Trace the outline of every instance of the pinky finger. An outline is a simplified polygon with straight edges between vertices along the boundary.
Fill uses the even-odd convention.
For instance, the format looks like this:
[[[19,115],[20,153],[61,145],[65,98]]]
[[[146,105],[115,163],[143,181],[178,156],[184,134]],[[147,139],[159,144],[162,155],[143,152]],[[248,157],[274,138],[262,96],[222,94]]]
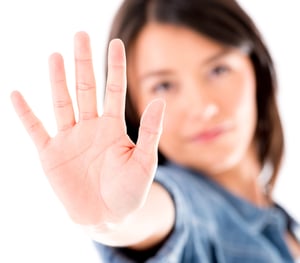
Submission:
[[[41,122],[34,114],[20,93],[16,91],[14,91],[11,95],[11,99],[16,112],[23,124],[28,133],[32,139],[38,151],[41,151],[45,146],[49,140],[50,138],[48,134],[44,128]]]

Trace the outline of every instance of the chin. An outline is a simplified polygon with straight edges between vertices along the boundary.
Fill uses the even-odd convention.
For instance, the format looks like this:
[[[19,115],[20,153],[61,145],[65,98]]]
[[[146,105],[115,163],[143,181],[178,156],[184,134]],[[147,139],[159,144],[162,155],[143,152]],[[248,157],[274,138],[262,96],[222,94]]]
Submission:
[[[217,156],[211,156],[213,158],[192,158],[188,160],[190,161],[184,162],[181,164],[184,166],[189,167],[195,170],[203,172],[208,175],[216,175],[220,174],[225,173],[237,166],[242,160],[242,155],[240,154],[234,154],[229,154]]]

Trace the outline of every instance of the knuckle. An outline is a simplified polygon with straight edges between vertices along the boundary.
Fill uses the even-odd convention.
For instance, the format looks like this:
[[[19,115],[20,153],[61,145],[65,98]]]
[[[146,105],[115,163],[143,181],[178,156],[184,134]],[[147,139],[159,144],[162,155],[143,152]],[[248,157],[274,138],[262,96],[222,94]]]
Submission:
[[[78,55],[75,59],[75,63],[84,64],[90,64],[92,63],[92,59],[89,57],[84,58],[82,57],[78,57]]]
[[[81,91],[85,91],[94,90],[96,88],[94,84],[92,83],[80,81],[78,82],[77,83],[77,87],[76,85],[77,90]]]
[[[58,130],[61,132],[65,131],[73,127],[73,124],[69,123],[71,124],[66,124],[60,125]]]
[[[64,108],[70,105],[71,103],[71,101],[63,100],[56,100],[55,102],[54,100],[54,104],[53,102],[55,108]]]
[[[107,91],[115,93],[122,93],[124,89],[122,85],[121,84],[111,83],[107,83]]]
[[[145,126],[141,126],[140,128],[142,132],[150,135],[155,135],[153,136],[159,135],[159,131],[156,130],[151,127]]]
[[[34,122],[29,125],[28,124],[27,130],[28,128],[28,132],[32,134],[37,132],[41,126],[41,123],[38,121],[36,121]]]
[[[65,79],[55,79],[51,81],[52,85],[62,86],[66,84],[66,83]]]
[[[109,64],[108,67],[110,70],[117,71],[123,71],[125,68],[125,64]]]
[[[91,112],[82,112],[81,110],[80,115],[80,120],[89,120],[95,117],[96,116],[95,113]]]

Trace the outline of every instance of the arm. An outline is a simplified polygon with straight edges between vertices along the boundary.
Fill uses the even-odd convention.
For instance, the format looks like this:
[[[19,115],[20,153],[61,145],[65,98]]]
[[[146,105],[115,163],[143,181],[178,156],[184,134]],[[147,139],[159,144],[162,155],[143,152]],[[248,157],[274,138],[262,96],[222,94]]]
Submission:
[[[165,237],[172,227],[174,219],[172,202],[164,189],[152,182],[157,166],[157,150],[159,138],[161,133],[164,108],[164,101],[156,100],[150,103],[144,112],[141,120],[138,140],[135,145],[127,136],[124,117],[126,88],[126,63],[124,47],[120,40],[115,40],[110,43],[108,59],[108,70],[107,85],[103,113],[100,117],[97,112],[96,89],[96,84],[93,72],[92,61],[89,38],[86,34],[81,32],[75,36],[76,88],[77,102],[79,117],[75,118],[73,104],[67,88],[63,60],[60,54],[53,54],[49,60],[50,76],[54,109],[57,125],[57,134],[51,138],[38,118],[37,118],[19,92],[13,92],[11,98],[16,111],[37,148],[43,169],[54,191],[75,223],[82,225],[97,225],[97,239],[106,244],[129,246],[136,248],[145,248],[154,244]],[[163,217],[159,216],[161,211],[167,214]]]
[[[129,247],[134,250],[145,250],[150,248],[163,241],[171,231],[174,225],[175,217],[175,211],[172,199],[167,191],[158,183],[154,182],[151,187],[149,194],[144,206],[126,219],[122,224],[119,224],[110,228],[93,226],[85,227],[90,236],[96,241],[103,244],[111,246],[124,246]]]

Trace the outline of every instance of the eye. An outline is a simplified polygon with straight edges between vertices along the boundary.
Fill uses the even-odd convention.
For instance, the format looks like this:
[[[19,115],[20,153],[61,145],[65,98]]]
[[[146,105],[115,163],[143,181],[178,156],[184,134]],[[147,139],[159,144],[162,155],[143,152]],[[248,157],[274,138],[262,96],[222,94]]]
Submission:
[[[165,81],[166,82],[161,82],[155,85],[154,86],[153,91],[156,92],[165,92],[169,90],[174,86],[171,82]]]
[[[213,77],[220,76],[225,74],[229,72],[230,70],[230,68],[228,66],[224,65],[218,65],[216,66],[211,70],[209,75]]]

